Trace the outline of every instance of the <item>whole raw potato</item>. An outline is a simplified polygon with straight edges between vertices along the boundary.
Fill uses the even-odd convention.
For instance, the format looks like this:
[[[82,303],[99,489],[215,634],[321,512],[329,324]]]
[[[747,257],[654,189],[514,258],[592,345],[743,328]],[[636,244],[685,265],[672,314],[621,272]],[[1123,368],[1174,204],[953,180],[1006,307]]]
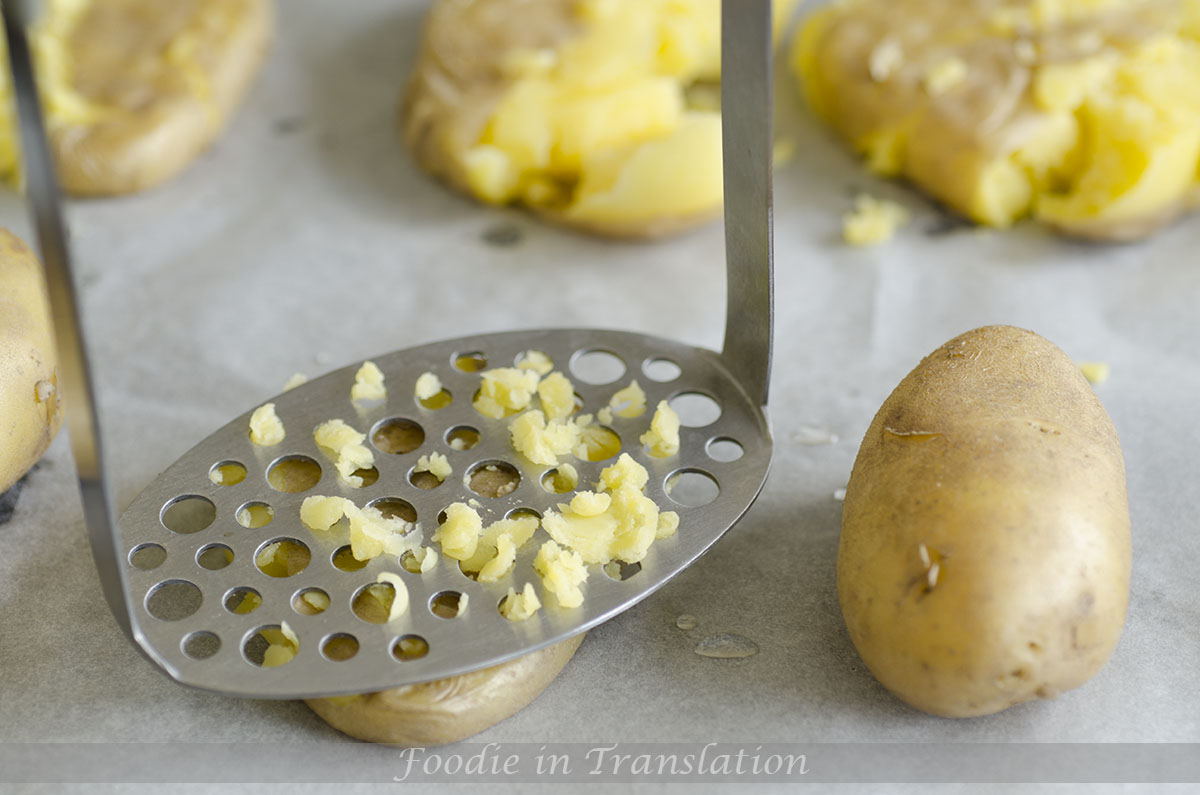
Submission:
[[[0,492],[6,490],[36,463],[53,439],[61,423],[60,400],[57,390],[57,356],[39,262],[24,242],[6,230],[0,229]]]
[[[1005,326],[977,328],[950,341],[922,361],[887,398],[864,437],[846,492],[837,571],[839,598],[849,634],[866,665],[885,687],[914,707],[936,715],[960,717],[989,714],[1034,698],[1051,698],[1088,680],[1109,658],[1119,638],[1127,609],[1131,558],[1130,525],[1122,451],[1110,418],[1075,364],[1060,349],[1032,332]]]
[[[478,733],[513,715],[534,700],[554,679],[575,653],[585,636],[581,634],[569,639],[494,667],[444,679],[361,695],[307,700],[308,707],[333,727],[355,738],[373,742],[425,747],[456,742]]]

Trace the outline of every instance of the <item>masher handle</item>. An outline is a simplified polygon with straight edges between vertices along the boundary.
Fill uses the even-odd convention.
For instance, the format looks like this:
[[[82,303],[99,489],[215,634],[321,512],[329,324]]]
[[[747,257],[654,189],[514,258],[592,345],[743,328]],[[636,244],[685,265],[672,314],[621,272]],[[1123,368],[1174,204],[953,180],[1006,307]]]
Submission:
[[[772,154],[773,146],[773,46],[771,0],[723,0],[721,18],[721,95],[727,297],[726,323],[722,359],[753,400],[763,405],[767,404],[773,340]]]
[[[124,633],[131,635],[130,621],[124,593],[111,496],[104,473],[102,444],[86,347],[82,331],[54,165],[49,150],[26,31],[36,14],[38,3],[28,0],[6,0],[3,7],[4,25],[11,67],[24,169],[25,190],[33,220],[47,288],[58,353],[57,387],[65,408],[65,418],[77,469],[87,532],[106,600]]]

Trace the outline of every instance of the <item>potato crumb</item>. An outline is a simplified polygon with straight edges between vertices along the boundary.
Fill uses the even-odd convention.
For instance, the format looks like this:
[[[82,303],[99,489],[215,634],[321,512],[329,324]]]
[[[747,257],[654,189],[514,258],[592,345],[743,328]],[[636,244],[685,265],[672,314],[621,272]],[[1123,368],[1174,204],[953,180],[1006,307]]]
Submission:
[[[437,478],[439,482],[444,482],[448,476],[452,473],[452,468],[446,456],[435,452],[428,455],[422,455],[418,460],[414,468],[414,472],[429,472]]]
[[[554,540],[543,543],[532,565],[542,580],[543,588],[554,595],[560,605],[565,608],[577,607],[582,604],[584,597],[580,585],[586,581],[588,572],[583,560],[578,553],[562,549]]]
[[[399,556],[420,546],[421,536],[419,525],[410,523],[399,517],[386,517],[378,509],[371,507],[360,508],[351,500],[339,497],[309,496],[301,503],[300,517],[303,524],[311,530],[323,533],[344,518],[349,522],[351,551],[355,559],[361,561],[369,560],[384,554]]]
[[[856,197],[854,209],[843,216],[843,238],[850,245],[862,247],[880,245],[891,239],[899,227],[908,221],[908,213],[901,205],[887,200],[883,200],[864,194]]]
[[[1094,385],[1099,385],[1104,383],[1109,379],[1111,368],[1109,364],[1104,362],[1084,362],[1079,365],[1081,371],[1087,381]]]
[[[359,470],[370,469],[375,465],[372,450],[364,444],[367,437],[340,419],[332,419],[321,424],[314,430],[314,441],[335,463],[335,467],[341,478],[349,485],[360,489],[364,484],[363,478],[353,473]]]
[[[295,372],[284,385],[282,391],[286,392],[304,384],[309,380],[306,374],[299,372]]]
[[[434,533],[431,540],[440,542],[443,555],[460,561],[468,559],[475,553],[483,527],[481,515],[465,503],[453,503],[445,509],[445,520]]]
[[[501,614],[510,621],[524,621],[534,615],[542,606],[531,583],[526,582],[521,593],[517,593],[513,587],[509,587],[507,596],[500,607]]]
[[[548,424],[542,411],[534,409],[526,412],[515,418],[509,425],[510,438],[514,449],[535,464],[548,465],[555,465],[560,457],[571,452],[580,442],[582,429],[576,421],[552,420]]]
[[[544,378],[537,386],[537,391],[543,411],[548,420],[565,420],[575,411],[575,394],[573,384],[560,372],[554,372]]]
[[[438,395],[443,390],[443,385],[438,376],[432,372],[426,372],[419,376],[415,384],[414,392],[416,398],[420,401],[426,401]]]
[[[522,370],[515,368],[499,368],[482,372],[482,383],[478,394],[473,402],[473,406],[482,415],[496,419],[500,419],[523,410],[528,407],[537,388],[540,379],[537,372],[530,370]]]
[[[390,584],[394,590],[394,596],[389,609],[387,621],[392,622],[408,611],[410,601],[407,586],[399,575],[393,572],[380,572],[377,577],[376,582],[382,584]]]
[[[658,527],[656,533],[656,539],[661,539],[669,537],[673,535],[677,532],[679,526],[680,520],[678,513],[673,511],[661,511],[659,515]]]
[[[678,453],[680,446],[680,421],[678,415],[665,400],[659,402],[649,428],[638,440],[646,446],[651,455],[658,457],[668,457]]]
[[[285,664],[294,658],[299,648],[299,638],[286,621],[282,621],[278,629],[263,629],[259,633],[269,644],[263,655],[262,668],[275,667]]]
[[[387,391],[384,382],[384,374],[373,361],[365,361],[356,373],[354,383],[351,389],[351,400],[355,402],[372,401],[381,401],[386,398]]]
[[[613,394],[609,401],[609,407],[615,415],[624,418],[636,418],[645,413],[647,402],[646,393],[634,379],[629,385]],[[605,422],[602,416],[601,422]]]
[[[249,422],[249,429],[250,439],[254,444],[262,446],[270,446],[280,443],[286,437],[284,426],[276,413],[274,403],[266,403],[258,408],[253,412]]]
[[[585,563],[605,564],[615,559],[630,563],[641,561],[659,532],[659,507],[642,493],[649,479],[648,471],[627,454],[622,454],[616,463],[602,470],[599,486],[603,494],[580,493],[568,504],[559,503],[557,511],[547,511],[541,523],[551,538],[561,545],[579,553]],[[608,498],[608,504],[600,511],[604,496]]]
[[[330,598],[322,592],[314,590],[310,590],[300,594],[300,599],[307,604],[314,614],[318,614],[325,611],[330,606]]]
[[[541,376],[549,374],[553,369],[553,363],[549,356],[542,352],[534,350],[529,350],[516,362],[518,368],[524,370],[532,370],[536,372]]]

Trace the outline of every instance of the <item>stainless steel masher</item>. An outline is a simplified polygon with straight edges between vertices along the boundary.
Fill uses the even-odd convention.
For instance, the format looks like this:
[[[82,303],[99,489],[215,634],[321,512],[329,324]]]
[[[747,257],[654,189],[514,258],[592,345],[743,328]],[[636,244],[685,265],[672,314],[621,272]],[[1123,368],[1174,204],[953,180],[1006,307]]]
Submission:
[[[25,30],[33,15],[30,2],[11,0],[4,7],[30,206],[45,267],[60,356],[59,378],[91,545],[106,598],[119,624],[151,660],[182,684],[231,695],[265,698],[304,698],[372,691],[449,676],[504,662],[589,629],[637,603],[692,563],[741,518],[760,492],[772,458],[772,438],[766,411],[772,339],[771,153],[772,149],[771,0],[727,0],[722,5],[722,93],[727,299],[724,345],[721,353],[627,331],[587,329],[514,331],[437,342],[376,357],[388,390],[385,400],[365,406],[349,399],[357,362],[272,398],[288,433],[276,446],[257,446],[248,437],[249,410],[201,442],[154,480],[115,523],[103,465],[101,438],[52,164],[37,96]],[[428,573],[411,573],[392,555],[362,563],[345,554],[346,534],[313,534],[299,521],[299,505],[309,494],[344,496],[419,522],[428,540],[448,504],[475,500],[488,520],[522,511],[545,512],[571,496],[553,489],[553,473],[513,452],[505,420],[485,418],[471,407],[482,367],[509,366],[531,349],[544,353],[573,380],[587,412],[605,405],[616,388],[636,377],[647,393],[648,412],[640,418],[615,417],[610,426],[628,453],[651,473],[645,495],[681,516],[676,535],[657,541],[640,563],[591,567],[582,606],[565,610],[553,600],[526,622],[510,622],[497,609],[509,586],[536,580],[531,567],[543,530],[520,550],[512,576],[488,585],[470,577],[445,556]],[[378,477],[362,488],[348,488],[313,440],[313,427],[336,416],[370,432]],[[408,611],[391,622],[354,610],[355,598],[385,570],[400,575],[411,597]],[[678,455],[655,458],[637,441],[660,399],[679,407],[684,423]],[[285,624],[299,642],[294,658],[278,667],[262,666],[265,639]],[[435,452],[447,456],[454,474],[439,485],[413,471],[418,457]],[[440,402],[415,400],[414,381],[426,371],[437,373],[447,393]],[[609,461],[574,460],[580,488],[590,488]],[[278,542],[287,562],[266,571],[255,563],[263,550]],[[487,490],[475,479],[480,470],[509,478],[507,488]]]

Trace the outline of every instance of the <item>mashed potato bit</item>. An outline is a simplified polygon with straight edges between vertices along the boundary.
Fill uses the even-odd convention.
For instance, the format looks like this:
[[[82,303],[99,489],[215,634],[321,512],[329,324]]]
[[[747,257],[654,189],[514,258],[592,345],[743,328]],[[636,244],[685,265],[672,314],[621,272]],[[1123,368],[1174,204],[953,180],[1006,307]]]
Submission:
[[[501,419],[523,410],[529,406],[538,388],[540,377],[536,371],[516,368],[498,368],[481,373],[482,383],[478,394],[472,404],[480,414],[495,419]]]
[[[455,502],[445,509],[445,519],[432,536],[432,540],[441,543],[443,555],[461,561],[471,558],[475,554],[483,528],[482,519],[477,511],[465,503]]]
[[[335,467],[342,479],[352,487],[361,488],[364,482],[362,478],[354,474],[358,470],[369,469],[375,465],[372,451],[364,443],[366,439],[365,434],[359,432],[340,419],[332,419],[321,424],[314,430],[314,442],[335,461]]]
[[[554,420],[547,422],[542,412],[535,409],[526,412],[513,419],[509,426],[510,436],[514,449],[534,463],[544,465],[555,465],[560,457],[569,454],[580,444],[583,426],[592,420],[589,414],[574,420]]]
[[[437,478],[439,482],[444,482],[449,475],[452,474],[452,467],[445,455],[435,452],[430,454],[420,456],[414,468],[414,472],[428,472],[432,474]]]
[[[436,374],[432,372],[426,372],[419,376],[415,384],[414,390],[415,396],[418,400],[424,401],[433,398],[441,392],[443,388],[442,382]]]
[[[554,368],[553,362],[548,355],[540,351],[534,350],[528,350],[517,360],[517,365],[518,369],[532,370],[543,376],[549,374]]]
[[[540,609],[542,605],[531,583],[527,582],[519,594],[513,587],[509,587],[507,595],[500,607],[501,614],[510,621],[524,621],[531,617]]]
[[[609,402],[609,409],[617,416],[624,418],[636,418],[645,413],[647,402],[646,394],[635,379],[629,385],[613,394]],[[611,422],[611,419],[606,421],[602,416],[601,422]]]
[[[394,595],[389,610],[387,621],[391,623],[408,611],[410,601],[408,589],[402,578],[397,573],[384,571],[378,574],[376,582],[382,584],[390,584],[394,590]]]
[[[665,400],[659,402],[649,428],[640,438],[641,443],[645,445],[650,454],[656,457],[668,457],[677,454],[680,448],[680,421],[677,414]]]
[[[283,441],[286,435],[284,425],[275,412],[275,403],[268,403],[259,407],[253,412],[249,422],[249,431],[250,439],[254,444],[262,446],[272,446]]]
[[[420,547],[422,534],[418,525],[410,523],[399,517],[385,517],[381,511],[372,507],[359,508],[353,501],[339,497],[309,496],[301,503],[300,516],[303,525],[316,532],[326,532],[344,518],[348,521],[351,551],[355,559],[361,561],[369,560],[384,554],[397,556]]]
[[[603,564],[615,560],[631,563],[641,561],[658,534],[660,513],[657,505],[643,493],[649,477],[648,471],[627,454],[622,454],[616,463],[601,472],[600,493],[582,492],[576,495],[569,504],[558,504],[558,511],[547,511],[541,523],[553,540],[562,546],[578,552],[586,564]]]
[[[547,541],[541,546],[534,562],[534,567],[541,578],[544,589],[554,595],[560,605],[565,608],[579,607],[583,602],[584,597],[581,587],[589,575],[586,566],[578,553],[566,550],[553,541]]]
[[[384,375],[378,366],[373,361],[365,361],[355,375],[355,381],[351,389],[351,400],[355,402],[362,402],[381,401],[385,399],[387,392],[384,383]]]
[[[877,199],[864,193],[856,197],[854,209],[843,216],[843,236],[845,241],[851,245],[860,247],[881,245],[891,239],[898,228],[908,221],[908,213],[902,206],[894,202]]]

